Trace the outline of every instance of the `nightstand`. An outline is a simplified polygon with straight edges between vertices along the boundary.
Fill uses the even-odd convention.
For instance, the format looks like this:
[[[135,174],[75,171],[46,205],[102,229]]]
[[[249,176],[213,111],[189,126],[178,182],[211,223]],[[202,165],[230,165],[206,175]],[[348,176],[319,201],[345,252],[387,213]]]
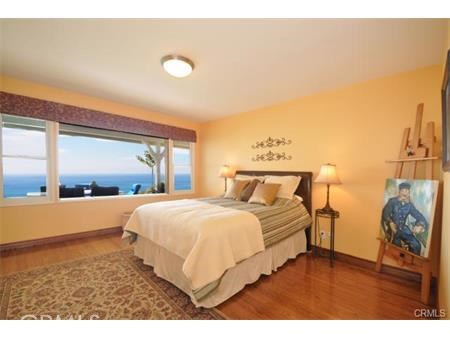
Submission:
[[[329,252],[330,266],[333,267],[333,262],[335,258],[334,246],[335,236],[335,220],[339,218],[340,215],[338,211],[332,210],[316,209],[315,214],[315,230],[314,243],[315,249],[314,247],[314,252],[320,254],[320,249],[323,248],[317,246],[317,240],[320,235],[320,220],[321,218],[330,220],[330,230],[331,228],[330,237],[330,248]]]

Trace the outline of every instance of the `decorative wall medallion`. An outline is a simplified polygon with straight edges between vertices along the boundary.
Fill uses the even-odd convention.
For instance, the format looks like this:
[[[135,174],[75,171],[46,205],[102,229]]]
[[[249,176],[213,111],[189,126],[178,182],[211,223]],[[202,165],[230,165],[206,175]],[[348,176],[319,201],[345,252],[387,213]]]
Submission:
[[[280,153],[269,151],[267,153],[263,154],[259,154],[252,158],[253,161],[270,161],[287,160],[291,160],[292,158],[292,156],[284,154],[286,153],[284,152]]]
[[[284,138],[273,138],[269,137],[265,140],[261,141],[257,141],[256,144],[251,146],[253,149],[266,148],[277,147],[283,145],[288,145],[292,143],[292,141],[291,140],[287,140]]]

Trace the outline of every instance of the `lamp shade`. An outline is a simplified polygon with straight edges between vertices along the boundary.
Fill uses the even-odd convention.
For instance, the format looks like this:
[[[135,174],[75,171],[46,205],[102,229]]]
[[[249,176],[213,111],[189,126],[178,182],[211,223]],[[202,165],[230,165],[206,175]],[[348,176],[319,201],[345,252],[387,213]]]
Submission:
[[[341,182],[337,174],[336,167],[336,165],[327,163],[321,166],[319,174],[315,180],[316,183],[333,184],[341,184]]]
[[[235,170],[228,165],[223,165],[220,170],[219,175],[219,177],[228,178],[233,178],[235,175]]]

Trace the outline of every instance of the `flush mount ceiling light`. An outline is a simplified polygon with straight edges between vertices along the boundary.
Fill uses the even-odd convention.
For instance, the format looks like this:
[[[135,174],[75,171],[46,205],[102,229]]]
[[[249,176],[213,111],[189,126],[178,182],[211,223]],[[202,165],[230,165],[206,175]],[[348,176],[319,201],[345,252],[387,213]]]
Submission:
[[[161,59],[161,63],[166,72],[175,77],[179,78],[183,78],[191,74],[191,73],[194,68],[194,63],[187,58],[179,55],[166,55]]]

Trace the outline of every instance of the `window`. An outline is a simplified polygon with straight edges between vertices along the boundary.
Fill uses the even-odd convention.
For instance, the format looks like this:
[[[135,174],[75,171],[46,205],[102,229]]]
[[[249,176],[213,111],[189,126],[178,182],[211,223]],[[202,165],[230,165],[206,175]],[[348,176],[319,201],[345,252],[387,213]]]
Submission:
[[[172,157],[173,177],[174,187],[174,191],[188,191],[193,190],[192,173],[192,156],[191,143],[187,142],[175,141],[173,143]]]
[[[49,169],[48,160],[47,137],[47,122],[41,120],[14,116],[5,114],[0,114],[1,126],[1,135],[2,185],[2,198],[8,199],[28,197],[41,198],[41,199],[47,195],[47,188],[49,181],[48,173]]]
[[[133,195],[166,192],[166,162],[167,140],[131,134],[70,125],[60,124],[58,145],[60,198],[90,196]],[[74,197],[72,189],[77,189]]]
[[[66,124],[0,113],[0,204],[5,205],[19,205],[24,204],[58,202],[58,197],[65,200],[73,197],[88,198],[99,196],[122,196],[180,192],[193,192],[193,143],[176,141],[134,134]]]

